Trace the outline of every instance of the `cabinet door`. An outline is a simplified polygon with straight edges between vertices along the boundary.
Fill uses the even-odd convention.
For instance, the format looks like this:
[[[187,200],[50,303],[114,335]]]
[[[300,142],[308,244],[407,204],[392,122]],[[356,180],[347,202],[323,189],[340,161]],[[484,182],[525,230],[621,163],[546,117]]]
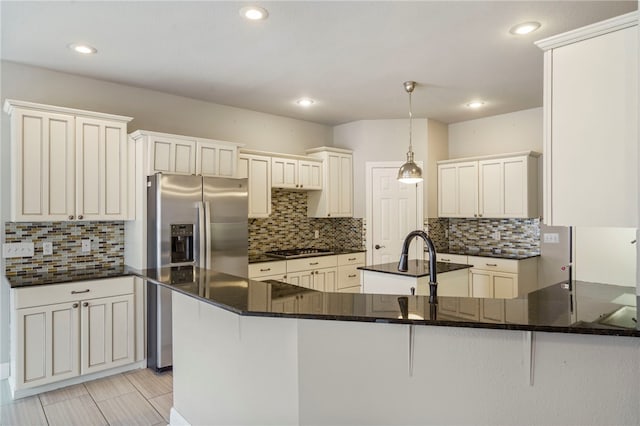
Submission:
[[[477,162],[458,163],[457,170],[457,186],[458,190],[457,194],[458,198],[458,217],[476,217],[478,213],[478,179]]]
[[[76,209],[77,219],[84,220],[127,220],[127,147],[126,124],[119,122],[91,119],[79,117],[76,121]]]
[[[235,176],[237,160],[237,148],[233,146],[207,141],[197,141],[196,146],[196,174],[204,176],[212,176],[231,177]]]
[[[271,300],[271,312],[284,313],[293,313],[297,312],[297,296],[289,296],[291,297],[276,298]]]
[[[310,270],[308,271],[303,271],[295,273],[287,273],[286,283],[312,289],[313,288],[314,272]]]
[[[493,297],[492,274],[491,272],[481,270],[471,269],[469,274],[470,278],[471,293],[471,297],[478,298],[489,298]]]
[[[545,76],[545,85],[550,95],[550,102],[547,106],[550,122],[545,123],[545,176],[547,180],[545,191],[545,223],[549,225],[612,227],[638,227],[638,54],[638,26],[633,26],[556,48],[545,53],[545,61],[549,66]]]
[[[196,156],[196,140],[174,139],[166,137],[150,135],[149,160],[149,175],[158,172],[180,174],[186,174],[188,175],[195,174]]]
[[[311,190],[318,190],[322,189],[322,163],[313,161],[298,160],[298,172],[300,188]]]
[[[319,291],[326,292],[335,292],[337,285],[337,277],[338,275],[337,268],[325,268],[314,271],[313,278],[313,284],[312,288]]]
[[[20,309],[16,310],[16,346],[15,350],[16,388],[28,388],[74,377],[79,374],[78,350],[79,338],[79,311],[78,304],[69,302],[59,304]]]
[[[88,300],[82,302],[81,329],[81,374],[87,374],[130,363],[134,361],[134,307],[133,294],[127,295]]]
[[[299,188],[298,167],[298,160],[274,157],[271,160],[272,177],[271,182],[272,187],[281,188]]]
[[[241,154],[240,159],[241,162],[246,161],[248,176],[248,209],[250,218],[267,218],[271,213],[271,157]]]
[[[455,217],[458,213],[458,204],[457,171],[455,164],[438,165],[438,217]]]
[[[11,131],[12,175],[11,191],[13,195],[11,213],[13,221],[65,221],[75,218],[75,122],[74,116],[17,109],[12,115]]]
[[[497,323],[505,323],[505,301],[497,299],[483,299],[481,302],[481,315],[480,317],[481,321]]]
[[[510,273],[494,272],[492,275],[493,297],[496,298],[513,298],[517,297],[518,293],[518,275]]]
[[[503,202],[504,192],[503,159],[496,159],[490,160],[479,161],[478,165],[479,177],[479,199],[478,216],[481,217],[495,218],[504,217],[505,210]]]
[[[311,292],[298,296],[298,312],[311,313],[316,314],[320,314],[324,313],[324,293],[315,293]]]
[[[338,215],[344,217],[349,217],[353,216],[353,188],[352,155],[341,155],[339,161],[340,170],[339,191],[339,206]]]

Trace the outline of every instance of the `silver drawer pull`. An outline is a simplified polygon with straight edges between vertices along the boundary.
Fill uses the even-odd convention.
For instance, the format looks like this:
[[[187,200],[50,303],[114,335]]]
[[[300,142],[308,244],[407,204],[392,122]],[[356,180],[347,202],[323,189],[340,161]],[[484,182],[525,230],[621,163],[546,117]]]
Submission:
[[[353,275],[348,275],[348,278],[354,278],[358,276],[355,274]]]
[[[71,294],[77,294],[86,293],[90,292],[90,289],[84,289],[86,290],[78,291],[71,291]]]
[[[271,268],[267,268],[263,269],[260,269],[261,272],[266,272],[271,270]]]
[[[309,265],[317,265],[320,263],[318,262],[310,262]]]
[[[486,266],[497,267],[497,264],[491,264],[487,263]]]
[[[449,262],[451,260],[446,258],[441,258],[441,261],[445,261]]]
[[[354,261],[358,258],[348,258],[348,261]]]

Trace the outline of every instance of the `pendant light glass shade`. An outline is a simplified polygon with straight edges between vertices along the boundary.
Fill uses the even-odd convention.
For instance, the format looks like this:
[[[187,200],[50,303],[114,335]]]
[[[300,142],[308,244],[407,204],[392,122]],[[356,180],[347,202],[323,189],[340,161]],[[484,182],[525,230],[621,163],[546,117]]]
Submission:
[[[414,154],[412,150],[412,113],[411,96],[416,84],[414,81],[404,82],[405,91],[409,93],[409,149],[407,153],[407,160],[400,168],[398,172],[397,180],[402,183],[413,184],[423,181],[421,168],[414,162]]]

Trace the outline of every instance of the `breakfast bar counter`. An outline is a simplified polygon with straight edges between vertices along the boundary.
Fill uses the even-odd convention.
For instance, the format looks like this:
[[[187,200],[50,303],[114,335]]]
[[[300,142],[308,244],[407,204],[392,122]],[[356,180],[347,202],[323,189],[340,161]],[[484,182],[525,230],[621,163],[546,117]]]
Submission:
[[[636,309],[633,289],[578,282],[570,292],[558,283],[522,298],[508,300],[440,297],[437,306],[429,305],[427,296],[323,293],[274,281],[259,282],[210,271],[195,270],[192,282],[172,282],[170,268],[137,272],[150,282],[173,289],[174,401],[170,424],[260,425],[522,424],[639,424],[640,416],[638,401],[640,331],[612,319],[620,309]],[[611,384],[620,392],[601,392]],[[591,366],[600,360],[604,368],[594,370]],[[567,405],[566,391],[576,403]],[[597,408],[607,404],[606,414]]]

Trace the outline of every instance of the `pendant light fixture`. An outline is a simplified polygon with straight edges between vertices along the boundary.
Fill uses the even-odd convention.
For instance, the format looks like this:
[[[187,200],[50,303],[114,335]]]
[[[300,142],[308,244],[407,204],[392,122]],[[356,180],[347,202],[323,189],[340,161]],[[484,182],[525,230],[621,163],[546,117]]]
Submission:
[[[403,83],[405,91],[409,94],[409,149],[407,153],[407,160],[400,168],[398,172],[397,180],[401,182],[401,183],[414,184],[422,181],[422,170],[414,161],[414,154],[412,150],[412,112],[411,95],[416,85],[416,81],[407,81]]]

